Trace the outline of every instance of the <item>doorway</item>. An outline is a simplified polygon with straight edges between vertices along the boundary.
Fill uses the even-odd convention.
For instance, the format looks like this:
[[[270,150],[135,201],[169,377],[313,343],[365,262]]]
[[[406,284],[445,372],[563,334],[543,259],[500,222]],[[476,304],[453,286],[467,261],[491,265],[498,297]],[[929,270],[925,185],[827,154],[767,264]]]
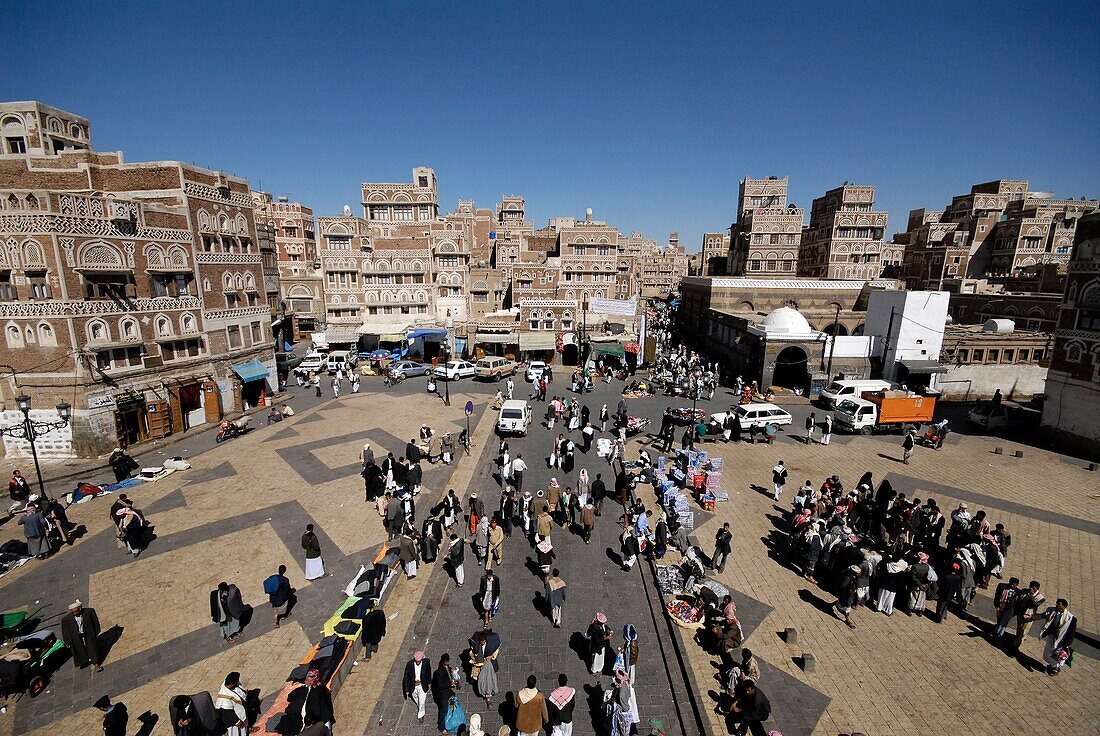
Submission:
[[[149,434],[146,407],[145,402],[128,404],[124,406],[119,406],[116,411],[116,428],[119,447],[126,448],[134,444],[145,441],[149,438]]]
[[[808,355],[804,349],[798,346],[792,345],[785,348],[777,355],[772,380],[773,385],[793,389],[798,388],[808,392],[810,379],[808,368]]]

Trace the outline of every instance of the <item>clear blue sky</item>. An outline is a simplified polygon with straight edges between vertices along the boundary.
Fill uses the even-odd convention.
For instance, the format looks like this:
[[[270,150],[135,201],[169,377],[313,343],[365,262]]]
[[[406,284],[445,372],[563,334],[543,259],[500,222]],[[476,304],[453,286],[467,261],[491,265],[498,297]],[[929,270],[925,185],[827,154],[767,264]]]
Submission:
[[[360,181],[407,181],[414,165],[431,165],[439,176],[441,206],[450,211],[461,196],[493,208],[503,194],[523,194],[537,226],[553,215],[583,216],[586,207],[625,232],[639,230],[661,242],[675,229],[693,251],[704,231],[726,228],[735,216],[738,180],[744,176],[790,175],[792,201],[808,208],[813,197],[846,180],[877,185],[879,204],[890,212],[890,232],[900,230],[911,207],[940,208],[972,184],[1000,177],[1030,179],[1033,188],[1070,196],[1100,196],[1100,94],[1100,3],[754,3],[750,4],[592,3],[206,3],[153,2],[43,5],[9,0],[0,6],[0,99],[36,99],[91,118],[95,148],[124,151],[128,161],[182,159],[247,177],[254,186],[310,204],[318,214],[335,214],[347,202],[357,214]]]

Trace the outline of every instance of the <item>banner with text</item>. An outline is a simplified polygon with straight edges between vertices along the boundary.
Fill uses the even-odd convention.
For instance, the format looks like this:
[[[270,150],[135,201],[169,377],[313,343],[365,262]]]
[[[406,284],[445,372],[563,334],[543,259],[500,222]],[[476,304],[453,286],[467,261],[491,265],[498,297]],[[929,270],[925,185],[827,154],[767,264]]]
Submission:
[[[591,297],[588,303],[588,311],[601,314],[624,316],[634,316],[637,310],[636,299],[625,300],[596,297]]]

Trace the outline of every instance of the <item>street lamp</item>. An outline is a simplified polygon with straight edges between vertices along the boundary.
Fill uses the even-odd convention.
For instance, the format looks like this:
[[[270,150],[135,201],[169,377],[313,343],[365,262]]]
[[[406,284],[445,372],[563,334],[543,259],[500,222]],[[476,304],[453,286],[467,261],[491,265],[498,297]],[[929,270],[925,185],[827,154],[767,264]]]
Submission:
[[[449,390],[451,379],[450,375],[448,373],[448,366],[451,356],[450,344],[444,344],[444,369],[445,389],[445,394],[444,401],[446,406],[450,406],[450,395]]]
[[[39,436],[68,426],[71,418],[71,405],[65,401],[55,405],[60,421],[52,422],[33,422],[30,417],[31,405],[31,398],[24,393],[14,398],[17,406],[24,416],[23,424],[0,428],[0,436],[7,436],[17,439],[24,439],[29,442],[31,449],[41,496],[45,499],[50,499],[45,489],[36,448],[36,441]]]

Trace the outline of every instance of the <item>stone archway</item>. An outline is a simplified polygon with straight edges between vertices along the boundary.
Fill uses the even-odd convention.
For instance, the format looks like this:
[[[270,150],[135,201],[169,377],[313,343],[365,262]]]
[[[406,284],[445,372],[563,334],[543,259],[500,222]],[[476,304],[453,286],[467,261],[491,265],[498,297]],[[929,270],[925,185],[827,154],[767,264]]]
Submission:
[[[810,380],[809,367],[809,356],[805,349],[797,345],[789,345],[779,352],[775,360],[775,365],[771,383],[775,386],[779,386],[787,388],[800,388],[807,392]]]

